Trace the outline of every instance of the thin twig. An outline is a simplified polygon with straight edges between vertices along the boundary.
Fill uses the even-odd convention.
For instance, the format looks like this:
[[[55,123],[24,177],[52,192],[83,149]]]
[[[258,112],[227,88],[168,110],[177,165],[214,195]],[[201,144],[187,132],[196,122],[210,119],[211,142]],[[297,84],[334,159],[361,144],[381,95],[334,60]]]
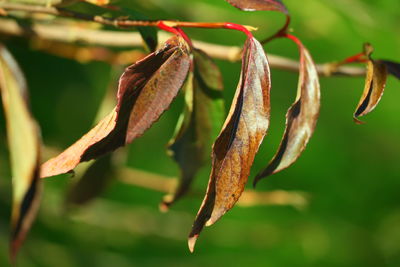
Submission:
[[[139,33],[133,32],[127,32],[103,30],[96,30],[72,26],[41,24],[35,23],[28,26],[24,26],[11,19],[0,19],[0,34],[15,36],[38,37],[43,39],[69,43],[77,43],[100,46],[115,47],[126,47],[130,48],[143,46],[143,41]],[[236,61],[240,60],[241,48],[237,46],[227,46],[208,43],[200,41],[193,41],[194,46],[207,52],[211,57],[223,60]],[[362,76],[366,74],[364,68],[354,67],[339,67],[335,72],[331,73],[330,70],[331,63],[317,65],[318,73],[322,76],[338,75],[355,76]],[[271,68],[297,72],[299,69],[299,63],[295,60],[271,54],[267,54]],[[161,43],[170,37],[168,33],[160,32],[159,37]]]
[[[291,191],[277,190],[266,192],[260,192],[252,190],[245,190],[242,194],[237,204],[240,206],[246,207],[262,205],[287,205],[292,206],[298,209],[304,209],[308,204],[308,193],[297,191]],[[124,183],[165,193],[171,193],[175,189],[177,182],[177,178],[159,175],[136,169],[128,168],[122,168],[117,172],[116,176],[118,180]],[[198,192],[194,192],[195,195],[202,195]]]
[[[232,25],[232,23],[218,22],[209,23],[197,22],[174,21],[156,20],[136,20],[104,17],[96,15],[92,15],[81,13],[58,7],[50,7],[33,5],[29,5],[16,3],[0,2],[0,8],[12,11],[22,11],[34,13],[39,13],[78,19],[96,22],[101,24],[124,28],[129,27],[159,27],[160,22],[168,27],[184,27],[207,28],[221,28],[241,30],[235,26],[239,26],[247,31],[257,30],[257,28],[251,26],[241,25]]]
[[[158,26],[160,21],[148,21],[117,19],[108,18],[79,13],[61,8],[27,5],[7,2],[5,3],[0,3],[0,8],[7,10],[21,11],[54,15],[67,17],[96,22],[106,25],[112,25],[117,27],[144,26]],[[193,42],[197,47],[206,51],[213,57],[221,59],[225,59],[235,61],[240,59],[241,48],[235,47],[230,47],[198,42]],[[318,73],[323,76],[339,75],[356,76],[365,75],[365,70],[361,68],[347,67],[341,67],[333,70],[331,63],[317,65],[317,69]],[[272,68],[278,68],[291,71],[298,71],[299,67],[299,63],[296,61],[281,57],[272,55],[269,55],[270,64]],[[211,24],[204,23],[182,22],[176,21],[170,21],[167,23],[173,23],[173,26],[195,27],[199,27],[199,25],[211,25]],[[65,32],[59,30],[58,28],[57,33],[53,32],[53,36],[58,34],[60,39],[65,36]],[[226,24],[224,23],[212,23],[213,27],[225,28]],[[140,36],[136,35],[134,40],[141,40]],[[95,33],[91,31],[92,35],[99,35],[98,31]],[[111,30],[108,34],[114,34]],[[81,36],[83,40],[88,38]],[[73,35],[77,33],[72,32]]]

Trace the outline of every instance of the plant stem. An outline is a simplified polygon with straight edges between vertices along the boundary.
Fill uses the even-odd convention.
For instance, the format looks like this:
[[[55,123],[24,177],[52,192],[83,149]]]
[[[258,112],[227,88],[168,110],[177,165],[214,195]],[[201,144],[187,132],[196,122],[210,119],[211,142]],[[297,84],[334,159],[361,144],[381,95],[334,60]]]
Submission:
[[[33,23],[30,25],[24,25],[19,23],[12,19],[4,19],[0,18],[0,33],[4,35],[25,37],[30,38],[34,37],[42,39],[75,44],[85,44],[94,46],[111,47],[121,47],[130,48],[143,46],[143,41],[138,32],[127,32],[104,30],[91,29],[74,26],[68,26],[62,25]],[[241,60],[241,48],[237,46],[228,46],[192,40],[195,47],[205,51],[212,57],[220,60],[237,61]],[[342,66],[338,68],[333,72],[330,72],[332,63],[317,64],[317,70],[320,76],[342,75],[349,76],[361,76],[365,75],[365,68],[355,67]],[[268,57],[271,69],[272,68],[288,71],[298,72],[299,68],[299,63],[294,60],[269,53]],[[160,42],[163,42],[171,36],[160,31],[159,36]]]
[[[138,20],[116,19],[108,18],[100,16],[96,16],[80,13],[63,8],[49,7],[37,6],[12,3],[0,3],[0,8],[1,8],[7,11],[23,11],[27,12],[47,14],[56,16],[60,16],[95,22],[105,25],[107,25],[124,28],[129,27],[161,27],[163,29],[172,32],[167,27],[173,28],[178,27],[208,28],[219,29],[230,29],[239,30],[249,35],[251,30],[256,30],[257,28],[250,26],[245,26],[232,23],[220,22],[192,22],[161,20]]]

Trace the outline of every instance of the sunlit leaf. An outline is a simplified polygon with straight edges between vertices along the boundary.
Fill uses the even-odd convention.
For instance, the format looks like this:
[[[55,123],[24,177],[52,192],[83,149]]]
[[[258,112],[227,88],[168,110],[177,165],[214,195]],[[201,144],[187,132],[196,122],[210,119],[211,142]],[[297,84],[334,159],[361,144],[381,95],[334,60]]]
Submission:
[[[247,11],[278,11],[286,14],[288,13],[287,9],[281,0],[225,0],[228,2],[232,5],[242,10]]]
[[[374,61],[371,57],[373,50],[372,46],[366,43],[365,47],[366,53],[369,58],[367,65],[367,70],[364,90],[355,112],[354,115],[354,121],[359,124],[363,123],[357,118],[365,115],[369,113],[376,107],[380,100],[383,94],[386,83],[387,77],[387,69],[386,65],[379,61]]]
[[[81,162],[91,160],[116,149],[132,141],[143,134],[160,116],[169,106],[184,83],[190,66],[190,57],[186,42],[180,37],[175,36],[168,40],[162,48],[127,68],[119,80],[118,103],[114,110],[78,141],[56,157],[42,164],[41,177],[46,177],[69,172]]]
[[[286,128],[280,145],[277,152],[266,168],[257,175],[254,181],[254,185],[262,178],[278,172],[288,167],[296,161],[306,146],[314,131],[318,117],[320,108],[320,89],[318,76],[315,65],[307,49],[298,41],[297,42],[300,52],[300,74],[296,99],[294,103],[289,109],[286,115]]]
[[[0,44],[0,83],[1,93],[7,124],[7,132],[11,163],[12,180],[13,190],[13,198],[11,224],[12,235],[11,242],[10,256],[14,260],[16,255],[30,228],[38,210],[41,191],[41,184],[39,178],[40,150],[40,141],[37,124],[30,113],[27,102],[27,89],[24,77],[16,62],[6,48]]]
[[[174,136],[170,141],[168,146],[169,152],[174,159],[179,165],[181,170],[181,174],[178,186],[173,195],[168,195],[164,197],[162,208],[166,209],[174,202],[186,194],[197,172],[204,164],[209,157],[211,148],[212,140],[216,137],[223,122],[223,103],[221,91],[223,87],[222,78],[221,74],[217,66],[204,52],[194,49],[194,70],[190,74],[186,83],[184,92],[185,96],[185,108],[179,119]]]
[[[211,173],[206,195],[201,206],[196,218],[189,237],[189,249],[193,251],[196,240],[204,225],[210,225],[214,223],[224,214],[234,206],[243,191],[248,178],[253,161],[262,140],[265,135],[269,125],[270,102],[270,76],[268,63],[261,44],[255,38],[249,38],[245,44],[243,53],[241,77],[229,114],[219,135],[213,146],[212,158],[213,158]]]

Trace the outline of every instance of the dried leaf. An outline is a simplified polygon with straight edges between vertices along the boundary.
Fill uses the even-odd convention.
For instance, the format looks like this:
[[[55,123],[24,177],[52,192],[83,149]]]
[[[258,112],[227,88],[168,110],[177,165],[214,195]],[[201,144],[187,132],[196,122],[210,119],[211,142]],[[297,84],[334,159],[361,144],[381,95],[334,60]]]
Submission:
[[[400,63],[395,62],[386,60],[379,60],[378,62],[385,65],[387,67],[387,71],[391,74],[399,79],[400,79]]]
[[[386,83],[387,77],[387,66],[379,61],[372,60],[371,55],[373,51],[372,45],[366,44],[364,50],[366,50],[369,60],[367,64],[367,72],[365,81],[365,85],[363,93],[353,116],[355,122],[359,124],[364,123],[357,118],[363,116],[372,111],[376,106],[379,102],[383,94]]]
[[[286,115],[286,128],[281,142],[277,152],[266,168],[255,177],[254,186],[262,178],[278,172],[292,165],[298,158],[306,146],[314,131],[318,117],[320,108],[320,89],[318,76],[315,65],[311,56],[306,48],[298,41],[297,43],[300,51],[300,74],[296,99],[294,103],[289,109]]]
[[[286,14],[288,13],[287,9],[281,0],[225,0],[229,3],[235,7],[245,11],[278,11]]]
[[[132,141],[143,134],[161,115],[169,106],[184,83],[190,66],[190,56],[186,42],[180,37],[175,36],[168,40],[162,48],[152,53],[143,59],[128,67],[120,78],[118,94],[118,103],[114,110],[78,141],[56,157],[51,159],[42,165],[41,172],[41,177],[47,177],[72,171],[80,162],[90,160],[112,151]]]
[[[4,46],[0,45],[0,83],[2,99],[7,123],[7,132],[9,148],[11,160],[13,195],[12,215],[11,222],[12,233],[10,255],[11,259],[14,261],[17,253],[25,238],[34,220],[38,209],[41,192],[41,185],[39,177],[40,151],[40,141],[37,124],[30,113],[26,100],[27,94],[27,88],[24,77],[15,60]]]
[[[186,194],[198,170],[202,167],[209,156],[212,140],[216,137],[223,122],[223,112],[224,108],[221,90],[223,89],[222,76],[216,64],[204,52],[194,49],[194,70],[189,75],[185,87],[185,108],[179,119],[174,136],[170,141],[168,147],[168,152],[180,166],[181,174],[178,186],[174,194],[165,196],[161,206],[162,210],[166,210],[171,204]]]
[[[219,135],[213,146],[213,165],[208,186],[206,195],[201,206],[189,236],[189,249],[193,251],[196,240],[204,225],[211,225],[217,221],[221,216],[234,206],[243,191],[249,175],[252,163],[269,125],[270,101],[270,76],[268,63],[261,44],[255,38],[249,38],[245,43],[242,62],[242,68],[241,77],[229,114]]]

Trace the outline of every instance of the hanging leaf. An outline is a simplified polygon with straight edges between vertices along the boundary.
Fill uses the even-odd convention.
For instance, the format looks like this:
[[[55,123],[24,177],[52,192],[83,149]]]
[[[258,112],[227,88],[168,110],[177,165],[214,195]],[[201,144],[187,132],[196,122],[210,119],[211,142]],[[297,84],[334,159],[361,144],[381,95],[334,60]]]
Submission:
[[[142,135],[161,115],[169,106],[184,83],[190,67],[190,56],[186,42],[181,37],[175,36],[166,42],[162,48],[127,68],[119,79],[118,102],[114,110],[78,141],[56,157],[51,159],[42,165],[41,172],[41,177],[47,177],[72,171],[80,162],[90,160],[112,151],[126,144],[130,143],[136,138]]]
[[[11,242],[10,257],[14,261],[17,253],[25,238],[36,216],[39,205],[39,201],[41,193],[41,185],[39,177],[40,147],[40,141],[37,124],[30,113],[27,102],[27,87],[24,77],[15,60],[4,46],[0,44],[0,84],[2,100],[7,124],[7,134],[11,161],[11,165],[13,192],[13,198],[11,222],[11,227],[12,233]]]
[[[224,214],[234,206],[243,191],[248,178],[253,161],[262,140],[265,135],[269,125],[270,102],[270,76],[268,63],[261,44],[255,38],[249,38],[245,44],[243,53],[241,77],[229,114],[219,135],[213,146],[212,158],[213,158],[212,169],[206,195],[198,213],[189,236],[189,248],[192,252],[196,241],[204,225],[212,225]]]
[[[367,65],[367,70],[364,90],[355,112],[353,116],[355,122],[359,124],[364,123],[357,118],[363,116],[373,111],[372,110],[376,107],[380,100],[383,94],[386,83],[387,77],[387,66],[379,61],[374,61],[371,57],[373,50],[372,46],[369,44],[365,44],[364,50],[369,59]]]
[[[296,99],[294,104],[290,107],[286,115],[286,128],[281,142],[277,152],[266,168],[255,177],[254,187],[260,179],[278,172],[292,165],[298,158],[306,146],[314,131],[318,117],[320,108],[320,89],[318,76],[315,65],[307,49],[296,39],[300,52],[300,74]]]
[[[212,141],[217,135],[223,121],[223,101],[221,91],[223,89],[222,76],[217,66],[210,57],[200,50],[194,48],[193,52],[194,58],[194,70],[189,75],[184,89],[185,99],[185,108],[179,119],[174,136],[170,141],[168,145],[168,152],[180,166],[181,174],[178,186],[173,195],[165,195],[161,208],[165,210],[173,203],[186,194],[198,170],[202,167],[209,156]]]
[[[225,0],[229,3],[235,7],[242,10],[247,11],[278,11],[286,14],[288,13],[287,9],[281,0]]]
[[[78,182],[71,186],[67,194],[66,201],[67,206],[76,205],[82,205],[86,204],[92,200],[100,195],[110,183],[113,176],[112,156],[113,155],[109,154],[102,157],[95,161],[87,168]]]
[[[394,76],[400,79],[400,63],[395,62],[386,60],[379,60],[378,63],[380,63],[386,66],[387,68],[388,73],[389,73]]]

